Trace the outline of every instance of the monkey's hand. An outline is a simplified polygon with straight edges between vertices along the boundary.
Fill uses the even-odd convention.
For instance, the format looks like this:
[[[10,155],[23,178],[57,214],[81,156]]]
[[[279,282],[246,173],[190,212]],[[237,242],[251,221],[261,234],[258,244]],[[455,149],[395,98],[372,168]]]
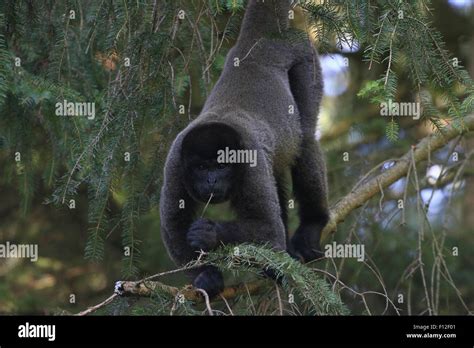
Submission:
[[[207,219],[201,218],[191,224],[190,228],[187,234],[187,242],[193,249],[207,251],[211,250],[216,247],[218,243],[217,232],[217,223]]]
[[[296,258],[301,260],[306,263],[320,258],[324,256],[320,246],[320,234],[322,229],[319,224],[301,224],[291,239],[291,247],[289,250],[290,255]]]

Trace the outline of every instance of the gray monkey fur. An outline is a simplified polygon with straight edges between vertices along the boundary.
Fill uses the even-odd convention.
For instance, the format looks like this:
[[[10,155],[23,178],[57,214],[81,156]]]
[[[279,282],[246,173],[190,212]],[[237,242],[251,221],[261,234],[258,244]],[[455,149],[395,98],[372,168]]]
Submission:
[[[235,221],[221,223],[224,228],[218,238],[221,243],[239,243],[243,242],[268,243],[276,250],[287,250],[288,244],[286,229],[287,185],[285,172],[291,171],[296,198],[299,202],[301,223],[313,226],[314,232],[297,231],[295,237],[303,243],[319,242],[319,232],[328,220],[326,172],[323,156],[315,137],[317,118],[323,89],[321,71],[317,55],[309,42],[293,44],[279,38],[288,27],[289,0],[249,0],[237,43],[228,53],[223,72],[206,101],[200,115],[178,134],[170,149],[165,165],[164,181],[160,199],[161,233],[165,245],[171,257],[177,264],[182,265],[196,258],[197,254],[187,243],[186,237],[189,227],[196,218],[197,211],[202,205],[191,198],[184,185],[186,174],[183,169],[180,150],[183,139],[189,131],[198,125],[215,122],[223,123],[234,128],[241,135],[245,149],[257,149],[257,167],[246,166],[241,188],[231,199],[231,204],[238,216]],[[294,105],[294,114],[289,113],[289,105]],[[180,200],[184,200],[185,208],[179,209]],[[234,66],[234,58],[240,59],[239,66]]]

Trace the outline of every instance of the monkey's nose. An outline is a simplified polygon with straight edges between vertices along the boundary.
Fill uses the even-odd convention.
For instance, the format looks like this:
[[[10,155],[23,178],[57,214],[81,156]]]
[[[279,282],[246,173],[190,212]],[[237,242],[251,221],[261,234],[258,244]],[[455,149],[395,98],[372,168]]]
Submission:
[[[208,178],[207,180],[208,184],[212,185],[216,184],[217,180],[216,178]]]

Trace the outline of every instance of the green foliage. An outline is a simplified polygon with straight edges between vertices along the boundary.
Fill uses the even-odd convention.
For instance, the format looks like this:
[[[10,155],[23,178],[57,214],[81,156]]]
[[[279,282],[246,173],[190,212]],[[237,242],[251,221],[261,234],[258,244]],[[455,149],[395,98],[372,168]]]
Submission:
[[[9,53],[6,48],[5,43],[4,35],[0,31],[0,107],[2,106],[5,100],[6,94],[10,87],[8,82],[9,82],[11,74],[11,70],[9,62],[11,61],[11,57]],[[0,27],[4,27],[4,19],[3,14],[0,13]]]
[[[432,99],[425,98],[422,104],[422,117],[430,120],[435,127],[439,127],[442,119],[452,120],[455,125],[462,124],[461,119],[469,108],[453,91],[460,88],[465,89],[468,101],[473,99],[473,81],[456,59],[452,58],[446,49],[440,33],[431,26],[429,8],[425,2],[391,0],[367,1],[333,0],[319,3],[305,2],[301,5],[310,16],[312,25],[322,50],[329,50],[336,45],[344,44],[351,47],[355,42],[364,48],[364,57],[370,70],[376,65],[382,65],[385,71],[379,80],[370,81],[359,91],[358,96],[370,98],[370,102],[378,104],[389,99],[395,100],[397,96],[397,77],[407,75],[411,82],[411,98],[415,99],[426,90],[435,95],[439,95],[449,105],[447,113],[443,115],[438,112],[432,112],[435,108]],[[387,136],[396,134],[395,121],[387,126]]]
[[[384,88],[382,79],[378,79],[380,80],[371,81],[367,81],[365,85],[361,89],[358,93],[357,96],[361,98],[365,98],[369,99],[371,103],[376,103],[374,104],[380,103],[386,101],[384,94],[385,89]]]
[[[236,246],[228,245],[210,253],[205,257],[205,261],[222,269],[234,272],[248,271],[259,275],[264,269],[273,272],[277,278],[281,280],[282,287],[288,292],[294,291],[302,298],[303,302],[308,304],[310,313],[320,315],[337,315],[348,314],[347,308],[344,305],[338,295],[331,290],[329,284],[308,267],[293,259],[285,252],[276,252],[265,246],[257,246],[250,244],[243,244]]]
[[[220,14],[226,11],[236,12],[242,10],[244,6],[244,1],[242,0],[208,0],[208,3],[211,10],[216,14]]]
[[[85,248],[86,259],[98,261],[104,257],[106,236],[114,228],[121,231],[123,248],[129,248],[130,255],[123,258],[123,272],[126,277],[137,274],[140,238],[137,227],[141,213],[157,205],[162,169],[168,146],[177,131],[188,122],[192,115],[178,115],[177,108],[182,104],[188,108],[193,82],[203,95],[207,94],[222,68],[222,49],[227,41],[237,34],[240,18],[233,14],[242,9],[243,1],[209,1],[221,15],[229,14],[229,20],[221,25],[222,33],[211,30],[214,17],[202,15],[202,2],[131,2],[94,2],[79,8],[77,3],[61,2],[48,3],[38,2],[34,3],[7,1],[0,4],[0,112],[10,116],[0,119],[0,135],[4,149],[10,158],[19,150],[22,157],[19,174],[14,176],[22,197],[23,212],[27,211],[37,185],[52,187],[54,192],[44,201],[67,209],[71,199],[77,199],[79,191],[86,189],[88,194],[88,238]],[[55,104],[64,100],[95,103],[96,118],[92,121],[82,117],[58,117],[55,113]],[[41,182],[34,173],[43,163],[49,164]],[[175,16],[180,8],[185,8],[186,17],[177,24]],[[21,66],[14,67],[14,57],[21,57]],[[50,146],[38,146],[47,137]],[[203,63],[201,72],[190,69]],[[125,197],[116,208],[116,197]],[[125,160],[125,153],[130,153],[130,159]],[[206,52],[212,52],[212,56],[205,57]],[[28,34],[24,23],[29,23]],[[194,26],[198,17],[200,26]]]
[[[286,252],[276,252],[265,246],[258,246],[250,244],[242,244],[237,246],[227,245],[206,254],[201,258],[200,264],[204,264],[217,266],[225,273],[232,273],[235,278],[240,279],[247,274],[253,275],[246,281],[255,281],[255,276],[262,278],[262,270],[271,271],[279,280],[279,285],[286,295],[291,294],[295,297],[295,304],[289,305],[300,307],[299,311],[306,314],[319,315],[346,315],[350,313],[347,308],[342,302],[336,290],[331,289],[330,285],[312,269],[291,258]],[[202,314],[196,304],[183,298],[178,303],[178,298],[159,288],[154,290],[150,300],[135,304],[129,307],[121,305],[121,300],[113,306],[115,314],[150,315],[168,315],[172,313],[176,315],[191,315]],[[253,305],[252,298],[259,296],[247,294],[236,298],[232,304],[232,312],[239,315],[260,314],[268,314],[269,310],[257,313],[252,310]],[[262,297],[269,299],[273,287],[270,281],[266,284],[267,290],[263,289]],[[213,302],[212,307],[219,312],[220,310],[217,303]],[[187,266],[192,267],[196,264],[192,262]],[[279,302],[275,298],[274,305]]]
[[[396,142],[398,140],[399,132],[399,126],[397,122],[392,118],[392,119],[388,124],[386,127],[386,135],[388,139],[392,142]]]

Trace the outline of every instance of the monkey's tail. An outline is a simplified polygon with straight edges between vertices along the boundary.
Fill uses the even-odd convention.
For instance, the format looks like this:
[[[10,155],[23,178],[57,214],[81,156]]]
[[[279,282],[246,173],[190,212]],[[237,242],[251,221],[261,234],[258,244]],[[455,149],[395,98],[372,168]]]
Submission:
[[[282,33],[289,27],[289,13],[292,1],[293,0],[249,0],[241,28],[239,37],[239,41],[252,44],[257,40],[263,37],[268,37],[272,35],[277,35]]]

